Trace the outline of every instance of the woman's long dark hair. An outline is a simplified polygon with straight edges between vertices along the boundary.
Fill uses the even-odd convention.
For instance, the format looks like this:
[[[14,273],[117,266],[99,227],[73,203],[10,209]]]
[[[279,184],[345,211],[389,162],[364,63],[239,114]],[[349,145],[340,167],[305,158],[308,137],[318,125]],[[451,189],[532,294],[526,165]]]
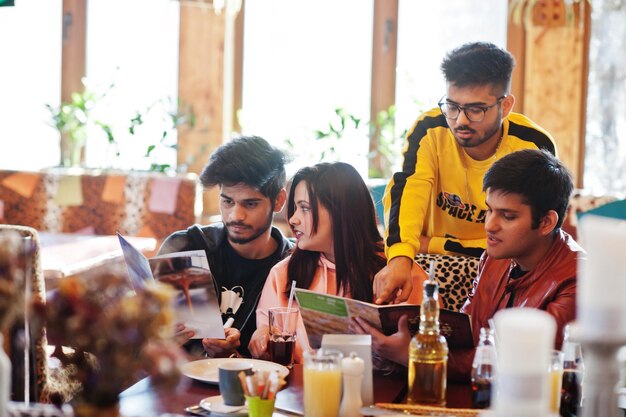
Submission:
[[[386,262],[383,256],[383,242],[377,227],[375,210],[369,190],[358,172],[349,164],[338,162],[334,163],[323,163],[301,169],[293,177],[288,200],[288,218],[291,218],[296,210],[295,201],[295,188],[302,180],[306,184],[312,215],[312,233],[317,233],[319,220],[319,203],[328,210],[332,223],[332,231],[335,257],[337,290],[359,300],[371,302],[373,297],[372,283],[374,275],[385,266]],[[312,283],[321,253],[296,248],[291,257],[288,267],[288,281],[284,292],[289,293],[291,281],[296,280],[296,287],[308,289]]]

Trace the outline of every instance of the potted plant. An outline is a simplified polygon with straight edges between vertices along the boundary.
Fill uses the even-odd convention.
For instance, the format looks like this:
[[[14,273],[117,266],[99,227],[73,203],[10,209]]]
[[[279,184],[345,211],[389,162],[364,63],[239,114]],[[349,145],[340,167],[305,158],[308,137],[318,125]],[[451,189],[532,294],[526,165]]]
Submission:
[[[84,87],[82,91],[72,93],[70,102],[62,102],[59,107],[54,107],[49,104],[45,104],[52,116],[51,125],[59,131],[61,138],[61,156],[60,165],[63,167],[76,167],[82,164],[87,135],[87,128],[90,123],[102,128],[110,144],[115,142],[111,128],[108,124],[98,120],[94,120],[91,113],[97,102],[104,98],[113,86],[111,84],[104,93],[98,94],[89,88],[84,77],[81,81]]]

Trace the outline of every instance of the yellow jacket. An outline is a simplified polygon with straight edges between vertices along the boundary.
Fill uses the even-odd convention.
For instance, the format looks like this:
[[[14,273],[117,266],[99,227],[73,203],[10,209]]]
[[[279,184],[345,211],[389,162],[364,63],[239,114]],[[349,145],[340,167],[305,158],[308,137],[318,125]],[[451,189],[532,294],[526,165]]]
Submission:
[[[494,156],[483,161],[474,160],[458,145],[438,107],[423,114],[407,134],[402,171],[395,173],[387,186],[383,199],[385,210],[385,249],[388,260],[398,256],[406,256],[413,259],[420,248],[419,235],[430,236],[429,253],[456,254],[479,256],[486,246],[484,226],[486,210],[485,194],[482,190],[483,175],[495,160],[509,153],[523,149],[545,149],[556,155],[556,145],[550,134],[521,114],[511,113],[503,120],[503,136]]]

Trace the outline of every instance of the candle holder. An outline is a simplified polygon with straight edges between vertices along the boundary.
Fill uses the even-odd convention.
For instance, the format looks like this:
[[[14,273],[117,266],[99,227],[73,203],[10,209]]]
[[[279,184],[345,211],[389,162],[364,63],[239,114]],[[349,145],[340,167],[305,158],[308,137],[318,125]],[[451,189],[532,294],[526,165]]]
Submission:
[[[619,371],[617,353],[620,348],[626,345],[626,336],[617,334],[600,336],[596,335],[583,335],[580,328],[574,322],[571,326],[572,331],[571,339],[581,344],[583,351],[585,366],[585,374],[583,380],[583,405],[581,411],[581,417],[617,417],[621,416],[618,405],[618,397],[616,389],[619,378]]]

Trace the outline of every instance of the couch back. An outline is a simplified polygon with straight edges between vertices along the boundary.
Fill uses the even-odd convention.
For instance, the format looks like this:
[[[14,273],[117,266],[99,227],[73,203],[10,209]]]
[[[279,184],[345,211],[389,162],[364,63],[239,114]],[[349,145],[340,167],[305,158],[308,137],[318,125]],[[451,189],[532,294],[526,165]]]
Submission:
[[[39,231],[107,235],[119,232],[125,235],[164,238],[174,231],[184,229],[196,222],[201,211],[201,189],[194,173],[171,177],[162,174],[130,171],[111,171],[50,169],[38,172],[0,170],[0,223],[23,225],[33,227]]]

